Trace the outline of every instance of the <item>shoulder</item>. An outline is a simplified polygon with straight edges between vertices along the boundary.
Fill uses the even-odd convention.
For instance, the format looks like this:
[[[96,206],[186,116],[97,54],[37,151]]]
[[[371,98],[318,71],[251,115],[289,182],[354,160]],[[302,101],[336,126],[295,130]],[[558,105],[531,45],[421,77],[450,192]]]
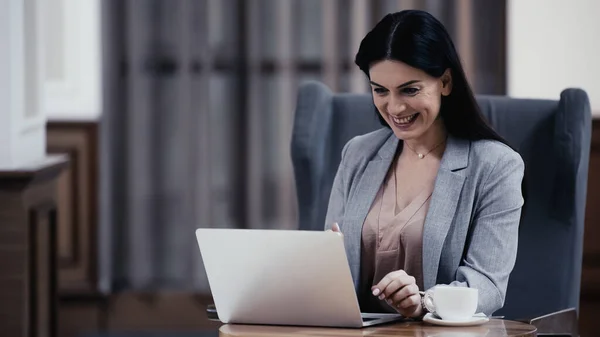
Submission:
[[[493,140],[478,140],[471,142],[471,153],[476,161],[486,163],[497,163],[498,161],[509,160],[513,160],[522,161],[520,154],[507,145],[499,141]]]
[[[469,162],[477,171],[490,173],[499,169],[514,169],[514,174],[522,174],[524,167],[524,163],[522,158],[519,153],[514,150],[510,147],[503,143],[495,140],[478,140],[471,142],[471,148]]]
[[[355,163],[370,159],[377,153],[390,137],[392,135],[392,131],[388,128],[385,127],[363,135],[355,136],[347,142],[342,151],[342,163],[347,165],[349,163]]]

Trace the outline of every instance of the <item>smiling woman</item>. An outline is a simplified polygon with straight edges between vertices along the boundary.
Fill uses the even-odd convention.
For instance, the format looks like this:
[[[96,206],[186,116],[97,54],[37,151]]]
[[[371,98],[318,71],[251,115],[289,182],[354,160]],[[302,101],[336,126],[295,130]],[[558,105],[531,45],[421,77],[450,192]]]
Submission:
[[[478,311],[489,315],[503,306],[509,275],[515,264],[519,221],[524,200],[521,189],[524,167],[522,159],[487,123],[480,112],[452,41],[443,25],[426,11],[408,10],[385,16],[361,42],[355,62],[369,79],[376,112],[384,128],[352,139],[344,146],[341,162],[332,188],[325,227],[344,233],[346,249],[362,312],[398,312],[407,317],[422,317],[426,312],[435,310],[435,303],[423,300],[439,285],[476,288],[479,292]]]
[[[392,129],[397,137],[406,141],[411,140],[415,141],[420,138],[427,139],[434,143],[442,141],[439,137],[445,138],[444,126],[442,120],[438,118],[439,114],[442,96],[449,96],[451,89],[451,75],[449,70],[439,79],[425,73],[402,62],[391,60],[386,60],[375,63],[370,69],[371,84],[373,89],[374,103],[381,116]]]
[[[363,40],[355,59],[356,65],[369,77],[373,92],[374,100],[382,125],[392,127],[389,123],[390,116],[410,117],[412,113],[420,116],[422,128],[415,126],[409,133],[399,134],[400,129],[392,128],[397,137],[404,140],[420,138],[431,146],[437,142],[431,131],[424,133],[436,120],[440,124],[444,124],[445,129],[456,136],[472,140],[491,139],[507,144],[486,122],[480,113],[453,42],[445,28],[436,18],[424,11],[410,10],[393,14],[389,14],[381,20]],[[441,130],[437,123],[433,130]]]

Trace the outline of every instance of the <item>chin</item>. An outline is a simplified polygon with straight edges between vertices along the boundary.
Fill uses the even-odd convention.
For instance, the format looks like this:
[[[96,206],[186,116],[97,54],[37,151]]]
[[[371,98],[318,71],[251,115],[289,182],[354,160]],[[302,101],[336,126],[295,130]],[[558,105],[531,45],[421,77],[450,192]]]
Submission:
[[[415,128],[410,130],[400,130],[396,128],[392,125],[391,128],[395,136],[399,139],[404,141],[418,138],[422,135],[424,130],[420,127]]]
[[[415,135],[411,132],[398,132],[397,130],[393,130],[394,135],[400,140],[405,141],[414,139],[419,137]]]

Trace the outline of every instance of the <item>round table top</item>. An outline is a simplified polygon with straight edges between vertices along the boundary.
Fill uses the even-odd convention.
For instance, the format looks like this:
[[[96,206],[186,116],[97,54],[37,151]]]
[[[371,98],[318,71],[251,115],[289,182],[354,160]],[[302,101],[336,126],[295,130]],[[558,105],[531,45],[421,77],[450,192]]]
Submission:
[[[484,336],[488,337],[523,336],[536,336],[536,328],[528,324],[513,321],[492,319],[487,323],[482,325],[469,327],[452,327],[436,326],[421,322],[406,322],[387,324],[359,329],[349,329],[327,328],[250,325],[235,325],[229,324],[221,326],[219,330],[219,337],[279,337],[306,336],[310,337],[319,336],[369,336],[373,337],[388,336],[453,337],[474,337]]]

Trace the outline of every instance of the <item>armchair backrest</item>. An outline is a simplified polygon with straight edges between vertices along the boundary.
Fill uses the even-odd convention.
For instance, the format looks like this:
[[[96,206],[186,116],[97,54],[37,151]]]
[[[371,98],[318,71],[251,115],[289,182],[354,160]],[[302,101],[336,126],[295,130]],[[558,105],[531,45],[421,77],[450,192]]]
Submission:
[[[517,99],[498,96],[478,96],[477,100],[484,114],[493,127],[519,151],[525,162],[527,198],[521,222],[517,263],[511,276],[505,306],[497,313],[512,318],[534,317],[568,308],[578,308],[579,302],[584,222],[591,130],[591,115],[587,93],[578,89],[565,89],[558,100]],[[382,128],[375,114],[371,96],[367,94],[334,94],[320,82],[305,82],[299,89],[292,139],[291,150],[298,198],[299,226],[300,230],[323,230],[328,201],[334,177],[338,167],[343,146],[354,136]]]

